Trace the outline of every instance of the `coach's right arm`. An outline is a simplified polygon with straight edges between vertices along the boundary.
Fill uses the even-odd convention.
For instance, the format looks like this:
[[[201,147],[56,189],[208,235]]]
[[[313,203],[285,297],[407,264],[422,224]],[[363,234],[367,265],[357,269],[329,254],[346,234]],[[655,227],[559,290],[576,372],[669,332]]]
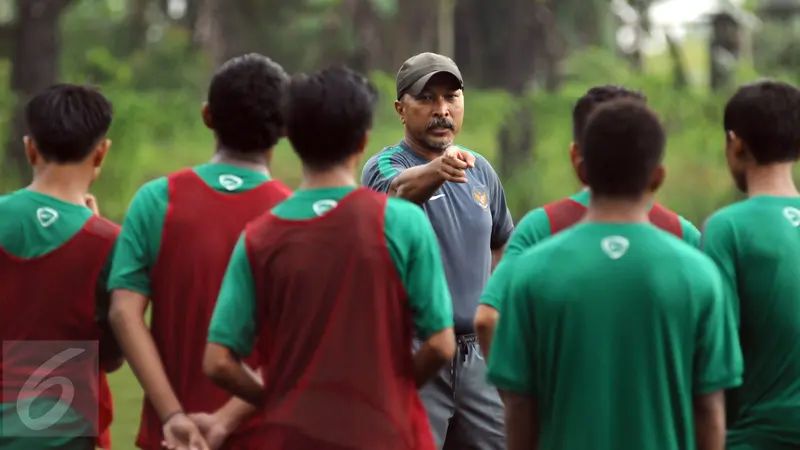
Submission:
[[[365,166],[362,173],[362,184],[380,192],[407,200],[419,205],[425,202],[447,181],[462,183],[467,182],[466,169],[474,167],[475,158],[470,152],[451,146],[440,156],[426,164],[414,166],[412,162],[405,158],[394,148],[389,148],[372,157]]]

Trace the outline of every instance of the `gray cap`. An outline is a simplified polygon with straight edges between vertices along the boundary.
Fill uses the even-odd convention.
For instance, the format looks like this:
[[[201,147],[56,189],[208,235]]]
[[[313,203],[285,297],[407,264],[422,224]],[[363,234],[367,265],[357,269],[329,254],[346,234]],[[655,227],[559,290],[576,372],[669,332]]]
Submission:
[[[451,59],[445,56],[433,53],[425,52],[414,56],[405,61],[397,73],[396,80],[397,98],[399,99],[405,94],[417,95],[424,89],[430,78],[439,73],[448,73],[454,76],[463,88],[463,78],[455,62]]]

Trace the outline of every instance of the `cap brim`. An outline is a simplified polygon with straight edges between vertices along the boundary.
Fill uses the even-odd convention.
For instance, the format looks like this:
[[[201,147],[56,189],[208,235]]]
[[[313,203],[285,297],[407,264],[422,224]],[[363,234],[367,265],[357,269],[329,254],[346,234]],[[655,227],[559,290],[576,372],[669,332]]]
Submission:
[[[419,79],[406,90],[402,94],[409,94],[415,96],[421,93],[424,89],[432,77],[436,75],[441,73],[445,73],[451,75],[463,89],[463,84],[460,79],[459,75],[451,71],[447,70],[439,70],[430,73],[423,76]]]

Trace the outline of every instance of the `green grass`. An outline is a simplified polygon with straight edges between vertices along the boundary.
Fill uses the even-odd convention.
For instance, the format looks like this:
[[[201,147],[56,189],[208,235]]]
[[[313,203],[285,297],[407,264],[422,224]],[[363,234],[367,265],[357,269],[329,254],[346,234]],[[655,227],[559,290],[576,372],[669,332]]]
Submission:
[[[113,445],[114,450],[136,450],[135,441],[140,421],[143,393],[141,387],[127,364],[111,375],[109,378],[114,397],[115,417],[112,425]]]

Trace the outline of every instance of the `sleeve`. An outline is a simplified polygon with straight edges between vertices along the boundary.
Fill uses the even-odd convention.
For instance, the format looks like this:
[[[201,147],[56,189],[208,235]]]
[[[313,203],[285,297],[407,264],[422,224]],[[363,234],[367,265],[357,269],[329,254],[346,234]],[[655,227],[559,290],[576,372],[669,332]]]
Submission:
[[[140,189],[132,200],[126,215],[120,234],[117,239],[108,285],[109,290],[124,289],[136,292],[146,296],[150,296],[150,272],[156,260],[166,215],[168,200],[168,189],[166,177],[147,184]]]
[[[383,193],[387,193],[392,182],[401,172],[411,166],[407,160],[402,156],[400,147],[393,147],[382,151],[368,160],[363,169],[361,180],[362,185]]]
[[[502,288],[508,284],[510,275],[514,273],[514,260],[527,250],[550,235],[550,224],[546,211],[542,208],[538,208],[523,217],[511,234],[507,247],[500,262],[490,277],[478,302],[490,306],[499,311],[503,295]]]
[[[246,357],[251,354],[256,335],[256,302],[255,285],[246,248],[245,236],[243,232],[234,249],[224,277],[209,328],[208,341],[227,347],[240,357]]]
[[[532,396],[536,394],[535,361],[535,355],[531,349],[535,349],[534,313],[532,299],[527,295],[528,273],[516,273],[504,289],[508,294],[503,304],[504,310],[500,317],[492,345],[491,354],[488,365],[488,380],[499,389],[519,394]]]
[[[739,303],[737,283],[737,273],[735,259],[735,237],[730,223],[723,216],[713,216],[706,221],[699,246],[704,253],[716,264],[722,279],[723,290],[733,312],[738,328],[739,318]]]
[[[681,225],[683,240],[687,243],[691,245],[696,248],[700,248],[701,233],[693,224],[681,216],[679,218]]]
[[[741,385],[743,372],[743,361],[736,324],[731,309],[727,303],[719,271],[709,263],[710,271],[699,271],[705,278],[703,285],[708,287],[697,323],[697,340],[695,350],[694,363],[693,392],[697,395],[709,394],[718,391],[737,387]]]
[[[485,165],[485,170],[487,173],[488,189],[490,197],[490,211],[492,215],[492,231],[490,245],[492,250],[502,248],[508,241],[514,228],[513,220],[507,204],[505,193],[502,185],[497,174],[489,162],[482,158]]]
[[[405,288],[408,294],[416,336],[423,340],[436,333],[454,325],[452,301],[445,275],[438,241],[431,224],[422,209],[411,203],[400,199],[389,199],[388,212],[390,206],[394,213],[386,221],[388,239],[397,250],[391,251]]]

